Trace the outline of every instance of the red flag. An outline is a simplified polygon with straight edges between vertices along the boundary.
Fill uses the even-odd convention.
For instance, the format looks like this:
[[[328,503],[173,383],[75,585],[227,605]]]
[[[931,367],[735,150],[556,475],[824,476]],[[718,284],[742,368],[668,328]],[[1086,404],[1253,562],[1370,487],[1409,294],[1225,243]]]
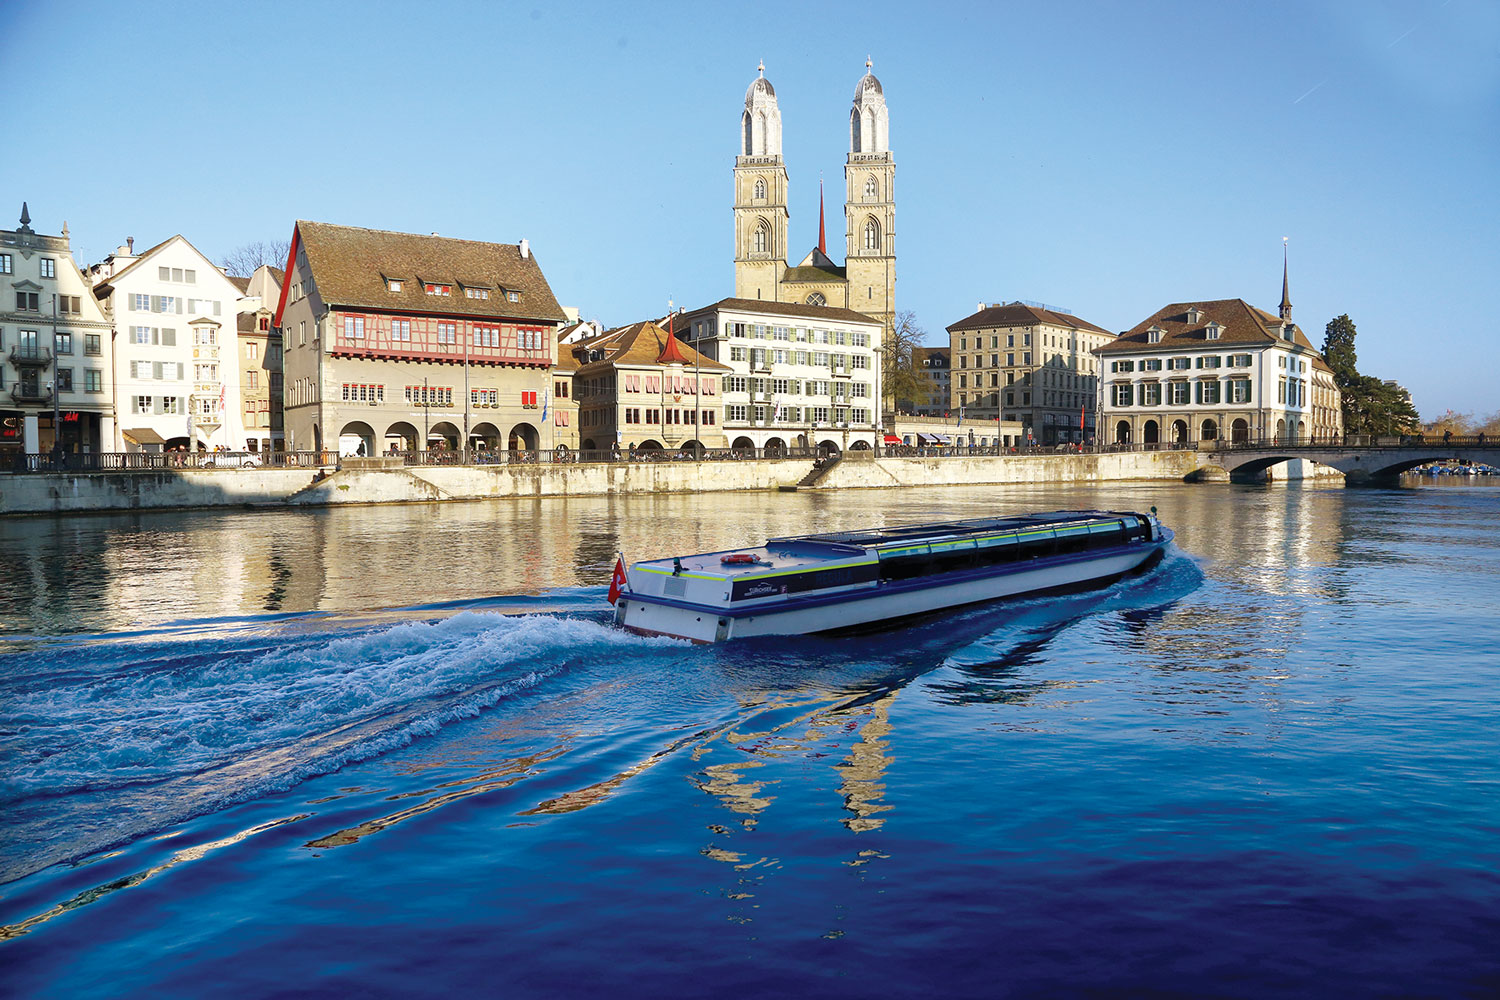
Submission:
[[[1083,430],[1085,426],[1085,417],[1086,407],[1081,405],[1080,410],[1080,430]]]
[[[608,599],[611,604],[615,604],[623,591],[627,588],[628,584],[625,568],[622,557],[618,557],[614,569],[608,594]]]

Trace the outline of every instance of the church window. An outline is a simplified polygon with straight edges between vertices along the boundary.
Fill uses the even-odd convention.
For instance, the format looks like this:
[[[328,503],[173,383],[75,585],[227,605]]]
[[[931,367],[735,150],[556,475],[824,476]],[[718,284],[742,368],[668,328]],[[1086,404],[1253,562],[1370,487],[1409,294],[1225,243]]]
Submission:
[[[874,200],[878,194],[878,183],[873,175],[866,178],[864,189],[864,194],[867,200]]]
[[[807,303],[811,305],[818,306],[826,305],[826,299],[820,292],[812,292],[807,298]]]
[[[758,253],[764,253],[768,251],[769,235],[769,227],[763,220],[756,230],[754,240],[754,250]]]
[[[755,183],[754,192],[755,199],[764,199],[766,196],[766,185],[764,179],[757,179]]]
[[[880,246],[879,228],[878,223],[873,219],[869,219],[864,228],[864,249],[869,250],[878,250]]]

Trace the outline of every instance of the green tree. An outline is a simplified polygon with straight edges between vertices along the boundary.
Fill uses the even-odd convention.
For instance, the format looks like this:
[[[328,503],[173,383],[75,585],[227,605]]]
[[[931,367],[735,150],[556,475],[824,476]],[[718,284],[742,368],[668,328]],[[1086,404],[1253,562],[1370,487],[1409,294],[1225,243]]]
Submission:
[[[1420,428],[1420,417],[1414,408],[1407,392],[1396,385],[1373,376],[1362,375],[1357,369],[1355,345],[1356,326],[1346,313],[1330,321],[1325,328],[1324,357],[1333,371],[1335,382],[1341,392],[1344,429],[1348,434],[1394,435],[1415,432]]]
[[[927,333],[918,323],[915,314],[909,310],[896,314],[894,324],[886,332],[882,352],[882,379],[881,396],[883,405],[892,412],[898,404],[909,404],[924,397],[926,390],[924,381],[917,373],[913,358],[913,348],[923,346]]]

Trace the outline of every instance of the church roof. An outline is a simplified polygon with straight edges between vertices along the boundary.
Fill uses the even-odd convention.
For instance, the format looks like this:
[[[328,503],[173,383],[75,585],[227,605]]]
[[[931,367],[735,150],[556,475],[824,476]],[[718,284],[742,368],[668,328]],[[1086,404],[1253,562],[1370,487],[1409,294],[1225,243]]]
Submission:
[[[954,332],[997,327],[1038,325],[1042,324],[1106,334],[1111,332],[1073,315],[1028,305],[1018,302],[989,306],[947,327],[947,331]]]
[[[775,90],[769,80],[761,76],[753,80],[746,93],[745,102],[747,106],[751,104],[757,94],[762,94],[773,99],[776,97]]]
[[[857,83],[854,99],[855,103],[861,103],[864,96],[868,91],[883,98],[883,87],[877,78],[869,70]]]
[[[814,250],[802,264],[788,268],[783,277],[783,283],[842,281],[846,280],[846,268],[834,264],[831,260]],[[815,255],[822,260],[810,263]]]
[[[1210,323],[1217,323],[1221,331],[1214,345],[1262,345],[1281,341],[1278,333],[1282,320],[1237,298],[1233,299],[1182,302],[1169,304],[1111,342],[1097,349],[1098,353],[1116,353],[1147,348],[1162,350],[1202,347],[1209,343],[1206,332]],[[1292,324],[1293,343],[1308,350],[1315,350],[1300,328]],[[1163,331],[1160,340],[1154,344],[1150,343],[1149,331],[1154,327]],[[1196,317],[1190,316],[1190,310],[1196,310]]]

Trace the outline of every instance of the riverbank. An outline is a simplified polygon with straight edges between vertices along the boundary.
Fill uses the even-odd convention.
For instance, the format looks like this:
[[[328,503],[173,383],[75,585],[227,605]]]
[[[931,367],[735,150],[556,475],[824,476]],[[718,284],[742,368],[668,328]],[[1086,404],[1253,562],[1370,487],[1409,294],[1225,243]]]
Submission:
[[[190,469],[128,472],[0,474],[0,514],[11,515],[218,507],[286,507],[552,497],[657,494],[772,490],[796,486],[813,468],[806,459],[659,463],[647,462],[477,466],[439,466],[313,470],[304,468]],[[1098,483],[1131,480],[1181,481],[1210,462],[1191,451],[1091,455],[1030,455],[967,457],[874,457],[851,451],[812,487],[818,489],[857,489],[946,485],[992,485],[1030,483]]]

